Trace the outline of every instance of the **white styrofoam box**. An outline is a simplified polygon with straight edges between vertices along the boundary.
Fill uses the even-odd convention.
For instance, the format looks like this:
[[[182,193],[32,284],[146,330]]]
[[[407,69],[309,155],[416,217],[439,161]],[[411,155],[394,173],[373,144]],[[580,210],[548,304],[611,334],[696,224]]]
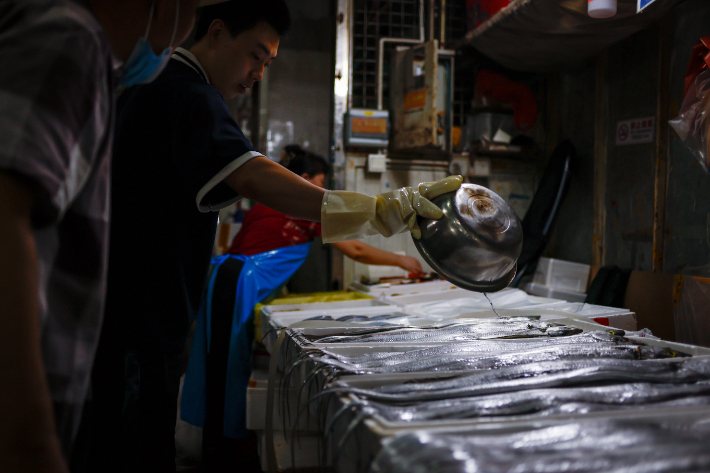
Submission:
[[[358,299],[360,300],[284,305],[267,305],[262,307],[261,314],[262,340],[269,354],[278,335],[277,327],[287,326],[274,323],[272,318],[288,315],[295,317],[288,325],[290,325],[298,320],[304,320],[315,316],[330,315],[334,317],[348,315],[378,315],[393,312],[399,308],[394,305],[386,302],[373,299]],[[307,306],[309,309],[294,309],[300,306]]]
[[[477,293],[459,288],[451,289],[421,293],[388,296],[381,300],[401,307],[405,307],[440,301],[455,299],[466,297]]]
[[[503,310],[529,310],[531,315],[539,314],[539,309],[550,309],[561,310],[584,316],[590,319],[598,318],[597,323],[627,330],[637,330],[635,315],[632,311],[622,308],[613,308],[579,302],[548,298],[531,295],[521,290],[510,288],[499,292],[487,294],[488,299],[482,293],[469,292],[468,296],[464,298],[430,302],[425,304],[411,305],[403,310],[412,313],[418,313],[423,317],[431,320],[442,321],[463,315],[467,313],[491,310],[491,303],[499,313]]]
[[[547,286],[535,283],[536,282],[530,282],[523,285],[522,289],[533,295],[567,301],[570,302],[583,302],[586,298],[586,294],[582,292],[571,291],[554,287]]]
[[[322,438],[320,434],[314,435],[298,435],[296,439],[292,439],[290,431],[287,436],[281,431],[274,431],[274,443],[277,471],[297,471],[300,469],[313,469],[319,467],[320,459],[321,440]],[[267,439],[264,431],[257,431],[259,453],[262,471],[269,471],[268,467],[266,443]]]
[[[599,324],[610,327],[622,329],[626,331],[637,331],[637,321],[634,313],[628,313],[626,314],[616,314],[604,316],[598,316],[590,317],[590,319]]]
[[[636,331],[638,328],[635,313],[627,309],[601,306],[587,303],[567,302],[563,304],[555,304],[552,308],[569,312],[588,318],[601,325],[618,328],[629,331]]]
[[[469,312],[479,310],[489,310],[492,304],[496,309],[511,308],[530,308],[542,305],[547,306],[558,304],[564,304],[564,301],[554,299],[532,296],[519,289],[508,288],[495,293],[479,293],[465,290],[463,297],[454,298],[447,300],[435,300],[417,304],[411,304],[404,309],[409,312],[417,313],[434,320],[445,320]],[[462,294],[458,292],[454,294]]]
[[[537,417],[533,419],[522,416],[496,420],[468,419],[402,424],[389,423],[376,414],[364,420],[340,443],[340,439],[344,438],[344,429],[349,418],[335,424],[336,428],[329,446],[332,450],[336,444],[340,449],[338,453],[339,460],[334,466],[339,473],[368,473],[371,462],[382,447],[382,441],[396,434],[424,430],[432,434],[465,434],[466,436],[479,435],[489,439],[496,435],[503,435],[527,431],[532,432],[542,428],[559,426],[571,423],[582,423],[600,421],[610,421],[631,422],[636,421],[657,422],[661,425],[672,425],[689,426],[701,422],[705,423],[710,422],[710,406],[698,406],[696,407],[650,408],[634,408],[611,411],[592,412],[582,415],[566,415],[562,414]],[[356,402],[357,398],[351,399],[342,395],[337,402],[333,402],[333,408],[337,409],[349,402]]]
[[[534,283],[540,285],[563,290],[584,293],[586,290],[590,270],[590,266],[585,264],[572,262],[558,259],[541,257],[538,262],[536,270],[533,279]]]
[[[355,266],[361,265],[358,272],[361,274],[361,277],[368,281],[379,281],[383,278],[393,277],[398,278],[407,278],[409,272],[397,266],[363,264],[359,264]],[[396,254],[404,255],[404,252],[398,251]]]
[[[250,430],[264,430],[266,426],[266,413],[268,389],[268,370],[253,370],[247,390],[246,409],[246,428]],[[290,435],[296,423],[296,416],[299,411],[297,392],[293,388],[288,388],[286,394],[281,391],[281,375],[276,378],[273,424],[274,430],[284,430],[284,419],[287,431]],[[311,432],[316,433],[321,430],[311,418],[301,415],[297,426],[299,432]],[[283,412],[284,408],[282,398],[283,393],[288,396],[289,412]]]
[[[442,291],[457,288],[449,282],[444,280],[438,280],[416,283],[401,283],[395,284],[389,283],[385,283],[373,285],[368,285],[356,282],[351,283],[351,289],[375,297],[386,297],[411,294],[425,293],[437,291]]]
[[[694,357],[710,357],[710,348],[674,342],[667,341],[660,339],[642,337],[628,336],[628,338],[637,341],[644,343],[647,345],[667,348],[690,355]]]
[[[267,305],[262,307],[262,313],[269,314],[279,312],[292,312],[315,311],[329,310],[350,309],[359,309],[385,306],[391,304],[375,299],[355,299],[353,300],[326,302],[322,302],[295,304]]]

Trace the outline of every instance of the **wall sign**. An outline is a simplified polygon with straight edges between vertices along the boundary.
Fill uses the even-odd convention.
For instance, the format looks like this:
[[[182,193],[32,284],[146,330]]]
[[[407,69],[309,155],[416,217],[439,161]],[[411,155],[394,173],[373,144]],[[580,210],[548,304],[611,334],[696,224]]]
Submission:
[[[654,141],[655,117],[648,117],[622,121],[617,122],[616,133],[616,146],[644,143],[651,143]]]

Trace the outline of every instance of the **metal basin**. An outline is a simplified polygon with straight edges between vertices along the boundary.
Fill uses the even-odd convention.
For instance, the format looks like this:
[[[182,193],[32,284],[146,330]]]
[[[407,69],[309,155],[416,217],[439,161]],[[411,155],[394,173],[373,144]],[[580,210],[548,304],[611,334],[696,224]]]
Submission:
[[[463,184],[456,192],[446,193],[431,200],[442,209],[444,216],[438,220],[417,217],[422,232],[421,239],[413,239],[415,246],[424,259],[439,275],[458,287],[479,292],[495,292],[508,286],[513,279],[517,270],[516,263],[522,248],[523,235],[520,220],[511,207],[499,195],[484,187],[473,184]]]

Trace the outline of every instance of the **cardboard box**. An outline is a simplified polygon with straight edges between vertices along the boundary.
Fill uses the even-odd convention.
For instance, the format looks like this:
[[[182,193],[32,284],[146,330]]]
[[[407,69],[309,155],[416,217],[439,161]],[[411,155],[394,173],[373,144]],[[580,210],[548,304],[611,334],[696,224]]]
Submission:
[[[655,336],[670,341],[676,341],[676,335],[674,318],[673,301],[674,275],[668,274],[633,270],[631,273],[625,293],[623,307],[635,313],[638,329],[649,328]],[[598,272],[599,268],[593,266],[590,275],[590,285]]]

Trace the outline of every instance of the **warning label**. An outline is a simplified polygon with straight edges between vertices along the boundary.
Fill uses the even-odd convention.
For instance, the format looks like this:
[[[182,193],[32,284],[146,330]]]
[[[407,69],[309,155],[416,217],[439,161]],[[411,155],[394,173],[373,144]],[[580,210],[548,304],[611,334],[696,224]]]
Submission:
[[[644,143],[650,143],[654,141],[655,117],[641,118],[623,121],[618,121],[616,129],[616,146]]]

